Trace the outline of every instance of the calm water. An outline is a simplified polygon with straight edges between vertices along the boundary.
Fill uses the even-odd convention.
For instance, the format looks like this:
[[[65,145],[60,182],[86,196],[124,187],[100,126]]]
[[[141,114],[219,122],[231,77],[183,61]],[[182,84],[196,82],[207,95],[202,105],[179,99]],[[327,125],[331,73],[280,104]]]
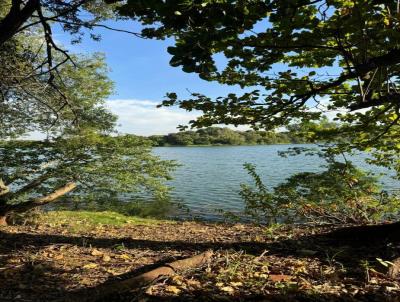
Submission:
[[[183,165],[174,172],[174,180],[169,183],[174,187],[173,194],[174,199],[178,200],[188,207],[193,215],[206,219],[218,219],[222,217],[218,210],[222,209],[227,211],[240,212],[243,208],[243,204],[238,194],[240,183],[251,183],[251,179],[243,168],[243,163],[247,162],[255,164],[258,172],[267,186],[274,187],[292,174],[305,171],[312,172],[321,170],[321,166],[324,162],[321,158],[301,155],[285,158],[280,157],[277,152],[286,150],[294,145],[270,145],[262,146],[180,147],[163,147],[155,148],[154,152],[162,158],[176,160]],[[384,169],[373,166],[368,166],[364,161],[365,156],[361,155],[350,159],[364,169],[379,173],[388,173]],[[385,190],[395,190],[400,189],[400,183],[387,176],[380,178]]]

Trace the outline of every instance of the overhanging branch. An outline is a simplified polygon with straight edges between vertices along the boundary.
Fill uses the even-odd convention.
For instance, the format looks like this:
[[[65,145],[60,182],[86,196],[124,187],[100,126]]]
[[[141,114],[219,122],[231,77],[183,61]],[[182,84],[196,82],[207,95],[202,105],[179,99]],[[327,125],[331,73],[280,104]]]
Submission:
[[[32,199],[26,202],[15,205],[9,206],[6,212],[24,212],[39,206],[42,206],[49,203],[54,201],[64,195],[74,190],[77,186],[78,185],[74,182],[68,182],[68,183],[49,194],[44,196]]]

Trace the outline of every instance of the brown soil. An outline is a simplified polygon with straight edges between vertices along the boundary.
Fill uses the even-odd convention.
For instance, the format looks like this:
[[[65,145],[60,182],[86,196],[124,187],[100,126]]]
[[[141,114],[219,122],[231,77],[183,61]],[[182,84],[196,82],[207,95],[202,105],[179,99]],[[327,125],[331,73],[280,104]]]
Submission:
[[[106,282],[113,282],[135,276],[168,262],[192,256],[210,249],[215,253],[209,265],[185,271],[172,277],[161,277],[152,284],[131,292],[124,292],[112,297],[104,297],[104,301],[337,301],[400,301],[400,276],[390,278],[385,272],[385,267],[390,265],[389,261],[400,256],[400,244],[395,242],[382,242],[371,245],[350,240],[342,242],[324,235],[332,229],[306,227],[270,229],[247,225],[208,224],[193,222],[182,222],[173,224],[113,226],[101,226],[86,232],[71,232],[64,227],[47,225],[29,226],[9,226],[0,228],[0,301],[48,301],[59,300],[71,293],[86,295],[94,288]]]

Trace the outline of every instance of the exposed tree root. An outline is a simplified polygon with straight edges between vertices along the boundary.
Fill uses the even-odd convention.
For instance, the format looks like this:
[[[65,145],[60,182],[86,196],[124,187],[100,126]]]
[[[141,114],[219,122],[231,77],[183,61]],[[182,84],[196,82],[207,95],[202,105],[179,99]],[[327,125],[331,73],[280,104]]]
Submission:
[[[135,290],[150,284],[158,278],[162,276],[173,276],[177,272],[198,267],[207,263],[214,253],[211,251],[207,251],[192,257],[175,261],[164,265],[134,277],[120,281],[108,282],[94,288],[89,289],[82,292],[77,292],[57,301],[86,302],[91,302],[105,299],[110,296],[128,292]]]

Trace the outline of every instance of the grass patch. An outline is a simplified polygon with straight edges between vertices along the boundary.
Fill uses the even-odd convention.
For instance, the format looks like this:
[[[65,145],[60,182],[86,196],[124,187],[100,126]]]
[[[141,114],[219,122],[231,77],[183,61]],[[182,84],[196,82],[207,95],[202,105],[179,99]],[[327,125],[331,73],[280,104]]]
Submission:
[[[150,218],[144,218],[132,216],[128,216],[118,213],[110,211],[95,212],[89,211],[50,211],[39,215],[35,220],[35,224],[45,224],[53,226],[61,226],[75,232],[80,231],[85,231],[93,229],[100,226],[117,226],[119,227],[129,225],[152,225],[168,223],[173,223],[173,221],[152,219]]]

